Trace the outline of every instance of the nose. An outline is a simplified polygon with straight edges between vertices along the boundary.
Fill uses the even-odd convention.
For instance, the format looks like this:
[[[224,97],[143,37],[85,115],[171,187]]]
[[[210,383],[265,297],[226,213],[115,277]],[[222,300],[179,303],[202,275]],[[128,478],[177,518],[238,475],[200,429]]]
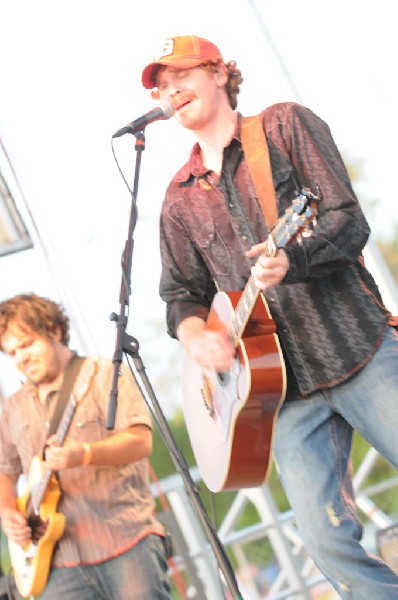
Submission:
[[[169,96],[172,97],[181,92],[181,85],[179,81],[176,79],[174,77],[170,83],[168,91],[169,92]]]
[[[174,99],[177,97],[180,92],[179,88],[171,86],[166,90],[168,91],[164,91],[164,90],[160,92],[158,97],[163,100],[171,102],[173,104]]]
[[[158,94],[164,99],[172,99],[178,94],[182,91],[181,83],[177,77],[173,76],[168,78],[167,85],[164,85],[159,91],[158,89]]]

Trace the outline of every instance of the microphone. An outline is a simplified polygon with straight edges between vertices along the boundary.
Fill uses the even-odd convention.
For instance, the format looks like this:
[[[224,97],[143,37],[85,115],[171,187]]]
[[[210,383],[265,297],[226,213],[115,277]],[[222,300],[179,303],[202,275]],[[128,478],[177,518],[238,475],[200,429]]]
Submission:
[[[111,138],[116,138],[122,136],[128,133],[132,134],[145,128],[148,124],[161,119],[165,120],[170,118],[175,113],[175,109],[171,103],[166,101],[161,101],[152,109],[143,115],[117,131]]]

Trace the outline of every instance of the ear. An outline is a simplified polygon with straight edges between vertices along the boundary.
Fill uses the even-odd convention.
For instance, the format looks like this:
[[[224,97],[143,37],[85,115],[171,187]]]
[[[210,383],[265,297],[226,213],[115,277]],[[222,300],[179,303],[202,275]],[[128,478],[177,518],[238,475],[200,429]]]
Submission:
[[[215,76],[217,83],[220,87],[224,87],[227,84],[228,80],[228,72],[227,67],[223,64],[218,64],[215,71]]]

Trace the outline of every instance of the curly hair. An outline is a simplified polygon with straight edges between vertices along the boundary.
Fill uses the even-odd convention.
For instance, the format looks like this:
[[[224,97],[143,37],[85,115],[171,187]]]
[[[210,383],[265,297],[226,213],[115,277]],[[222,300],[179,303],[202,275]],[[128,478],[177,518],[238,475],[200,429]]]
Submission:
[[[228,80],[226,84],[226,89],[230,105],[235,111],[238,102],[237,100],[237,96],[240,92],[240,86],[243,81],[243,78],[241,72],[237,67],[236,61],[232,60],[224,64],[221,60],[216,62],[212,61],[206,62],[199,66],[212,72],[217,72],[218,65],[223,64],[227,68],[228,74]]]
[[[61,340],[64,345],[68,347],[69,339],[69,319],[62,306],[48,299],[32,293],[28,294],[19,294],[0,303],[0,341],[12,321],[24,326],[48,339],[59,329],[61,333]],[[0,349],[3,349],[0,342]]]

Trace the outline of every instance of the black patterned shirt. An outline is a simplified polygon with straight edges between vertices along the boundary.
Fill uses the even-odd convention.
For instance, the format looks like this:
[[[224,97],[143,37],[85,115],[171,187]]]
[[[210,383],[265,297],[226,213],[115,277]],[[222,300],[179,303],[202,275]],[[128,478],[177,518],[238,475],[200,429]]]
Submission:
[[[289,271],[282,283],[266,291],[265,296],[277,329],[287,366],[289,394],[305,396],[319,389],[334,386],[350,377],[369,361],[379,344],[388,325],[390,315],[384,305],[374,279],[364,265],[361,253],[371,232],[353,190],[345,167],[331,135],[328,125],[307,108],[295,103],[280,103],[265,109],[262,114],[264,128],[267,138],[279,217],[283,214],[301,188],[307,187],[320,196],[317,221],[313,234],[301,243],[294,243],[286,249],[290,263]],[[169,184],[161,212],[160,235],[162,263],[160,294],[167,305],[167,323],[169,335],[176,337],[177,326],[185,317],[196,316],[206,319],[217,288],[225,291],[242,290],[247,282],[253,260],[244,256],[253,243],[267,239],[268,231],[243,154],[239,128],[225,149],[221,177],[205,169],[202,163],[199,146],[195,144],[189,160],[177,173]]]

